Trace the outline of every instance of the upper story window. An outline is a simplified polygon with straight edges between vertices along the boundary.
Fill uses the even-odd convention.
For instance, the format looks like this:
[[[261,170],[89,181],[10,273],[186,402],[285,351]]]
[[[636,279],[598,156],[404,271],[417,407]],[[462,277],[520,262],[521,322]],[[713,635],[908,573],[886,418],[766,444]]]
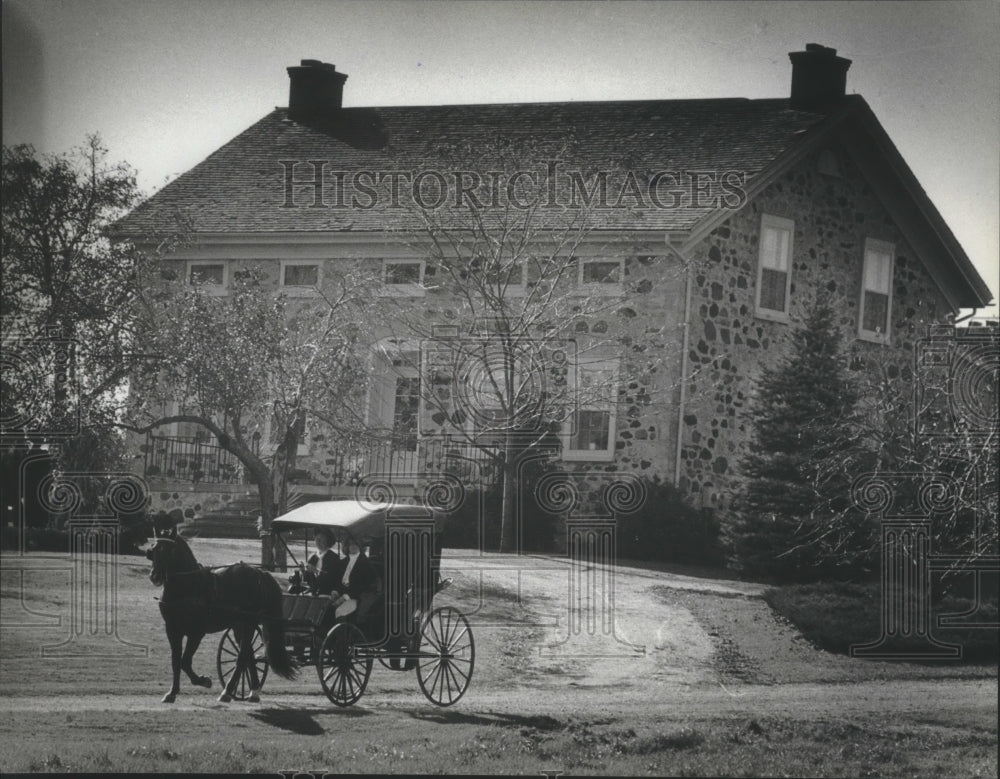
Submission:
[[[294,295],[306,295],[313,294],[320,283],[321,273],[320,264],[316,261],[282,260],[281,264],[280,277],[280,286],[284,292]]]
[[[616,294],[621,293],[624,273],[624,260],[600,260],[579,260],[578,265],[578,285],[588,292],[595,292],[609,294]]]
[[[227,294],[228,282],[228,263],[222,262],[211,262],[189,261],[187,267],[186,280],[189,285],[198,287],[209,294],[222,295]]]
[[[487,280],[490,286],[496,293],[512,297],[520,297],[526,295],[525,269],[523,263],[518,262],[513,264],[492,268],[487,274]]]
[[[858,337],[884,344],[890,339],[891,287],[895,248],[893,244],[875,239],[866,239],[865,244],[861,296],[859,304]]]
[[[791,282],[791,264],[794,228],[794,221],[764,213],[762,219],[759,246],[759,255],[757,280],[756,313],[757,317],[786,321],[788,317]]]
[[[383,294],[405,296],[421,296],[425,294],[423,284],[424,280],[425,262],[418,260],[383,260]]]

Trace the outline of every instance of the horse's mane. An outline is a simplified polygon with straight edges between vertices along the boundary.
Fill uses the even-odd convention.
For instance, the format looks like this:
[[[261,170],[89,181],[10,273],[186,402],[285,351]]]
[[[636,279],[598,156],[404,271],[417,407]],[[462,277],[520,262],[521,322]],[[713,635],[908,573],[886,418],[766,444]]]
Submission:
[[[173,567],[176,568],[188,562],[195,571],[201,568],[194,554],[186,540],[179,535],[174,535],[170,537],[161,537],[158,541],[166,541],[172,543],[176,546],[176,551],[171,555],[173,559]]]

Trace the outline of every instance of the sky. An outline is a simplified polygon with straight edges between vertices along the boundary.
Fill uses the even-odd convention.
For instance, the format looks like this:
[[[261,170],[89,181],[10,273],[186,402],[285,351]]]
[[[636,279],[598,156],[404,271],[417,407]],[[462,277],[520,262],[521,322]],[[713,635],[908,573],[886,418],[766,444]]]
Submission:
[[[65,152],[97,131],[115,161],[126,161],[137,169],[140,187],[149,194],[196,164],[275,107],[288,105],[287,67],[307,58],[331,62],[348,75],[344,106],[374,106],[563,101],[788,96],[791,74],[788,53],[816,41],[852,60],[846,89],[864,97],[996,296],[1000,274],[1000,4],[994,0],[970,2],[463,2],[450,0],[394,2],[217,0],[3,0],[3,143],[31,143],[41,152]],[[981,314],[997,315],[996,305]]]

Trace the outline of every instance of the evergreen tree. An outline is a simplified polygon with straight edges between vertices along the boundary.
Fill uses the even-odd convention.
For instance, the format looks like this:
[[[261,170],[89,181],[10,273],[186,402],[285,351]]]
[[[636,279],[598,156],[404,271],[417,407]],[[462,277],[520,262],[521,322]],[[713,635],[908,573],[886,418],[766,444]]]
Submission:
[[[741,466],[747,479],[738,509],[726,535],[735,567],[748,575],[785,580],[815,579],[835,573],[846,559],[840,542],[827,531],[845,524],[832,520],[851,511],[851,475],[857,473],[859,450],[854,414],[859,393],[848,376],[840,338],[830,308],[820,305],[810,314],[802,327],[794,334],[792,352],[776,366],[764,369],[750,413],[753,427],[750,449]]]

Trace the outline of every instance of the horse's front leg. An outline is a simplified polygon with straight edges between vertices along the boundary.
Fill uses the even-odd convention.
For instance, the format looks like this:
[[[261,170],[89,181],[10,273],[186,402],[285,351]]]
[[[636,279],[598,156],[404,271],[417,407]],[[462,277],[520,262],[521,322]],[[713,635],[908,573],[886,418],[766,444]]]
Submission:
[[[180,685],[179,681],[180,677],[182,651],[183,633],[176,630],[168,630],[167,633],[171,652],[172,686],[162,699],[162,703],[173,703],[179,691]]]
[[[188,636],[186,644],[181,661],[181,668],[187,675],[192,684],[202,687],[209,688],[213,685],[210,677],[199,676],[193,669],[192,665],[193,661],[193,657],[199,646],[204,634],[196,634]]]

